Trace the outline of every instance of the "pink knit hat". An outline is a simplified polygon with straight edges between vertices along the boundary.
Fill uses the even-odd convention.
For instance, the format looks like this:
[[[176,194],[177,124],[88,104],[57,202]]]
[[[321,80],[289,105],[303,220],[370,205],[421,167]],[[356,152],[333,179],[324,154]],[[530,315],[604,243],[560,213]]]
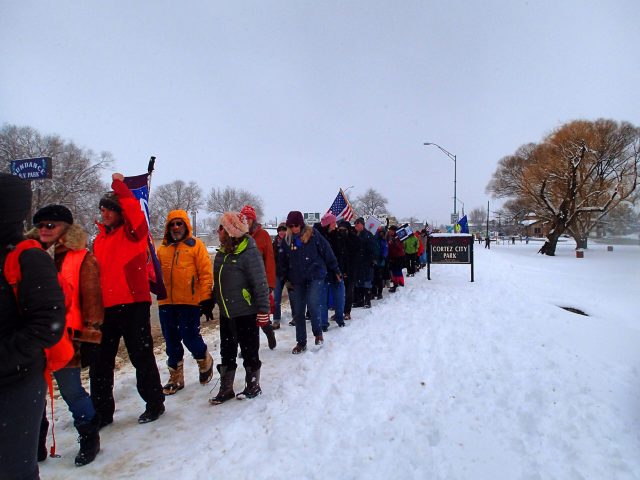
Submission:
[[[321,219],[321,226],[324,227],[336,222],[336,217],[333,213],[329,212],[326,212]]]
[[[253,219],[254,221],[257,220],[257,215],[255,210],[253,206],[248,205],[244,205],[240,212],[240,213],[244,215],[247,219]]]
[[[220,219],[220,223],[230,237],[239,238],[248,233],[248,227],[245,216],[243,214],[236,212],[225,212]]]

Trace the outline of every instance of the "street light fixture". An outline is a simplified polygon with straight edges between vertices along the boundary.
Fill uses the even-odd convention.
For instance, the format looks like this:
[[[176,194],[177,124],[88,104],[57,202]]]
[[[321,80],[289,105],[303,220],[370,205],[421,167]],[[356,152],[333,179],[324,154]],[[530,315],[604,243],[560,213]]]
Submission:
[[[451,159],[453,160],[454,164],[454,194],[453,198],[454,204],[454,210],[453,212],[457,220],[458,219],[457,202],[457,193],[456,189],[457,175],[457,166],[456,155],[446,150],[446,149],[435,143],[427,142],[423,145],[427,146],[431,145],[436,147],[439,149]]]

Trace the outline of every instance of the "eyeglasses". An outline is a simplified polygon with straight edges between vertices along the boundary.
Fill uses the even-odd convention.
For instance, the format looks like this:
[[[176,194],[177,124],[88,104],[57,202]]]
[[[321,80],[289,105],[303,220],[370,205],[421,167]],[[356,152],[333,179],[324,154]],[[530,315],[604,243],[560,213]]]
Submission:
[[[169,227],[181,227],[185,224],[184,223],[183,221],[175,221],[170,223],[169,222]]]
[[[41,222],[35,225],[36,229],[40,229],[44,228],[48,230],[52,230],[56,228],[57,226],[56,224],[52,223],[43,223]]]

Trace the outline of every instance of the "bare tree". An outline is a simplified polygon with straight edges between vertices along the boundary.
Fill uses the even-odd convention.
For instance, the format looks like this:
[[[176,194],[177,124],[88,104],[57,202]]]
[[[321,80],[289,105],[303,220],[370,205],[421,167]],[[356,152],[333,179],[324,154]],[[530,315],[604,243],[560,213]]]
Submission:
[[[152,230],[155,235],[164,232],[164,226],[167,215],[170,211],[179,209],[184,210],[189,214],[197,210],[203,206],[203,198],[202,190],[194,181],[190,181],[188,184],[181,180],[176,180],[170,183],[161,185],[155,188],[150,199],[151,205],[151,218]]]
[[[487,219],[487,210],[484,208],[473,208],[469,214],[469,223],[474,225],[476,228],[485,224]]]
[[[495,197],[517,199],[519,204],[531,208],[541,219],[549,222],[551,226],[541,253],[554,256],[558,238],[565,232],[571,233],[578,247],[586,247],[587,235],[608,212],[623,200],[632,198],[638,179],[638,164],[640,157],[640,130],[629,123],[603,119],[592,122],[586,121],[575,121],[564,125],[546,137],[540,145],[529,144],[519,148],[515,154],[502,158],[487,188]]]
[[[91,150],[78,147],[72,142],[66,142],[56,135],[43,135],[31,127],[19,127],[12,125],[4,125],[0,131],[0,171],[9,171],[10,160],[48,156],[52,158],[52,178],[30,182],[35,195],[32,204],[32,214],[37,209],[47,204],[54,203],[64,204],[72,211],[75,221],[91,231],[93,227],[93,221],[96,215],[100,196],[109,189],[100,177],[102,171],[110,167],[113,161],[112,155],[107,152],[95,153]]]
[[[387,206],[388,200],[373,188],[369,188],[364,194],[355,199],[354,206],[359,215],[363,216],[376,215],[387,213]]]
[[[242,189],[227,186],[223,189],[217,188],[212,188],[207,197],[206,202],[206,208],[208,212],[220,215],[227,211],[240,211],[244,205],[251,205],[256,211],[259,220],[263,215],[263,200],[257,195]]]

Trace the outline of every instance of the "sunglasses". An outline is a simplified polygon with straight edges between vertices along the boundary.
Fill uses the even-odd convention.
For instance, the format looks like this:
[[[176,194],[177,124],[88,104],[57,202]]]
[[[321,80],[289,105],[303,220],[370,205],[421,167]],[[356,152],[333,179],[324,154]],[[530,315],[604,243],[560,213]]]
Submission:
[[[40,222],[35,225],[36,229],[40,229],[44,228],[48,230],[52,230],[56,228],[57,226],[56,224],[52,223],[46,223]]]
[[[180,227],[184,225],[184,222],[182,221],[175,221],[170,223],[169,222],[169,227]]]
[[[290,227],[288,228],[298,228],[301,226],[297,224],[292,224],[288,226]]]

